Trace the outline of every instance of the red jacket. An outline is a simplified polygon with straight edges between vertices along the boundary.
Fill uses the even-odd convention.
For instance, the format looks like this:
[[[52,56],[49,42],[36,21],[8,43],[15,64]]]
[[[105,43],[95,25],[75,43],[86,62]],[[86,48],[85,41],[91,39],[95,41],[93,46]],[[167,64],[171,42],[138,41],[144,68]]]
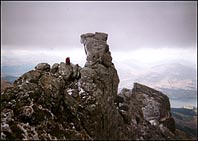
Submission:
[[[70,65],[70,58],[68,56],[65,60],[65,63],[68,65]]]

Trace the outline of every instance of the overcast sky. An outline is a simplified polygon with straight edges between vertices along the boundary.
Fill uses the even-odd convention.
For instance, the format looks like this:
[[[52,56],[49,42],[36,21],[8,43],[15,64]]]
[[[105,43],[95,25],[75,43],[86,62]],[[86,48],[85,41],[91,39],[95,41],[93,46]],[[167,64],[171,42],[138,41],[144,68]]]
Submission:
[[[81,63],[85,58],[83,47],[80,43],[80,35],[89,32],[105,32],[109,34],[108,43],[115,61],[118,62],[118,58],[132,59],[136,60],[141,59],[145,61],[151,62],[156,60],[161,61],[164,59],[181,59],[192,62],[196,60],[197,30],[197,6],[196,2],[111,2],[30,2],[21,1],[23,2],[1,2],[1,35],[2,65],[22,63],[27,63],[27,61],[33,61],[37,62],[50,60],[52,62],[56,62],[64,60],[64,56],[71,56],[74,61]]]

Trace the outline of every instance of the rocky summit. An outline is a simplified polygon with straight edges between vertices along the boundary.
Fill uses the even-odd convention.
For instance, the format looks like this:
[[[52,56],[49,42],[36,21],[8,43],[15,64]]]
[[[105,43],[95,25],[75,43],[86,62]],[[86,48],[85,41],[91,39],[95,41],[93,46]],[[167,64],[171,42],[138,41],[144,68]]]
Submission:
[[[134,87],[130,90],[125,88],[118,94],[118,89],[119,79],[116,68],[112,62],[111,52],[107,43],[108,35],[104,33],[95,32],[97,33],[89,33],[81,35],[81,40],[87,57],[85,66],[81,67],[77,64],[68,64],[64,62],[56,63],[51,66],[47,63],[41,63],[36,66],[34,70],[29,71],[16,80],[12,86],[7,88],[1,92],[1,139],[38,140],[51,140],[55,139],[68,140],[126,140],[155,140],[178,139],[175,129],[175,123],[170,112],[170,103],[168,97],[162,93],[146,86],[134,82]]]

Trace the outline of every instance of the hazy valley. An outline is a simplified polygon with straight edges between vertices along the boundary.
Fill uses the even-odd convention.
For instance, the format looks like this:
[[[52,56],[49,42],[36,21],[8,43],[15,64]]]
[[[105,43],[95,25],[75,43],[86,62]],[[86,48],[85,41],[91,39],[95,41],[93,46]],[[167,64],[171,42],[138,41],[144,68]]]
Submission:
[[[124,63],[120,67],[118,63],[117,65],[120,78],[120,83],[119,87],[120,89],[124,87],[129,88],[133,87],[133,82],[138,82],[152,87],[163,92],[164,93],[170,98],[171,106],[172,107],[182,107],[186,105],[196,106],[197,104],[197,98],[196,77],[196,70],[195,66],[188,66],[177,63],[164,63],[166,64],[155,65],[157,66],[146,67],[144,68],[139,65],[135,64],[135,65],[132,64],[133,67],[124,67]]]

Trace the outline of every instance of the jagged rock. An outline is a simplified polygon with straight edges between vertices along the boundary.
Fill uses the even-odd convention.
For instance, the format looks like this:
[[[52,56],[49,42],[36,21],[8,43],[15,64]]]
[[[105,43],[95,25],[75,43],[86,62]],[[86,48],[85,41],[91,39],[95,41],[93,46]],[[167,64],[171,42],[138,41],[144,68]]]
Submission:
[[[107,67],[113,67],[113,63],[111,62],[112,60],[111,55],[109,51],[109,47],[107,43],[106,42],[108,35],[105,33],[101,33],[97,32],[94,34],[85,34],[81,35],[81,43],[85,44],[84,45],[85,50],[87,57],[87,61],[85,66],[89,66],[98,63],[105,65]]]
[[[72,67],[71,65],[66,65],[65,63],[61,62],[58,69],[58,73],[62,76],[63,76],[66,81],[71,77],[73,72]]]
[[[134,88],[131,90],[125,88],[121,90],[120,94],[116,97],[122,97],[124,101],[119,102],[119,104],[117,104],[119,110],[125,121],[125,123],[130,123],[137,124],[140,128],[138,129],[137,127],[136,131],[140,130],[142,134],[141,140],[142,139],[155,139],[159,138],[161,133],[165,139],[172,139],[176,138],[174,134],[175,132],[175,124],[174,120],[171,116],[170,111],[170,104],[169,100],[167,96],[158,91],[141,84],[135,83],[134,84]],[[151,135],[154,130],[157,130],[155,134],[156,134],[156,137],[151,136]],[[144,129],[144,132],[142,132],[142,129]],[[162,136],[161,139],[163,139]]]
[[[170,109],[170,105],[169,98],[164,94],[158,91],[148,87],[147,86],[136,83],[134,83],[134,87],[132,91],[133,92],[132,97],[142,104],[139,104],[143,112],[144,117],[147,121],[154,122],[153,124],[159,125],[156,123],[158,122],[162,123],[162,125],[166,126],[168,129],[174,133],[175,129],[175,125],[174,120],[171,116]]]
[[[76,79],[80,78],[80,74],[81,76],[80,72],[81,68],[82,69],[78,64],[74,65],[72,63],[73,71],[73,78],[78,78]]]
[[[114,104],[114,99],[117,94],[117,91],[119,80],[116,70],[110,59],[110,65],[106,67],[104,63],[103,56],[106,54],[110,56],[109,47],[106,43],[107,38],[107,34],[103,33],[98,33],[92,34],[88,34],[90,33],[81,35],[81,41],[84,45],[87,57],[87,61],[85,67],[81,69],[81,77],[79,81],[80,83],[80,88],[86,93],[83,93],[81,105],[85,108],[81,110],[82,113],[80,117],[90,136],[94,139],[117,139],[121,138],[120,134],[116,128],[119,128],[118,124],[121,124],[123,121],[121,116],[117,110]],[[89,116],[87,119],[85,115]]]
[[[15,80],[13,84],[16,85],[23,83],[37,83],[38,81],[41,76],[41,71],[37,70],[32,70],[24,74],[20,77],[18,78],[20,79]]]
[[[50,69],[50,65],[47,63],[39,63],[35,68],[35,69],[43,71],[49,71]]]
[[[161,93],[155,90],[140,84],[135,83],[133,90],[123,89],[117,96],[117,91],[119,82],[119,78],[112,59],[107,42],[108,34],[96,32],[95,34],[89,33],[81,35],[81,41],[84,45],[87,57],[87,61],[84,68],[73,64],[55,63],[50,70],[50,65],[46,63],[41,63],[36,66],[35,69],[23,74],[20,78],[15,81],[13,86],[5,89],[1,94],[1,139],[14,139],[21,140],[25,139],[36,140],[94,140],[157,140],[176,139],[175,132],[174,120],[171,116],[170,111],[170,105],[168,97]]]
[[[57,71],[59,67],[59,65],[60,64],[56,63],[54,64],[53,64],[51,69],[51,73],[55,74]]]
[[[123,88],[120,93],[120,97],[121,95],[123,97],[125,101],[129,101],[132,93],[132,90],[126,89],[128,88]]]
[[[115,99],[114,98],[114,103],[118,104],[117,105],[118,108],[120,106],[118,105],[124,102],[124,98],[118,95],[117,95]]]
[[[100,33],[96,32],[95,34],[85,34],[81,35],[81,41],[84,45],[86,54],[87,54],[87,61],[85,66],[81,71],[81,80],[91,81],[90,82],[91,84],[86,83],[88,89],[89,88],[94,89],[94,84],[92,84],[92,81],[95,81],[95,84],[102,90],[107,88],[109,92],[106,93],[110,93],[115,96],[117,95],[117,90],[119,82],[119,78],[117,74],[117,72],[112,62],[111,63],[112,59],[107,60],[109,59],[105,58],[108,56],[111,58],[109,47],[106,43],[107,37],[108,35],[104,33]],[[82,86],[83,86],[83,81],[81,82]],[[106,64],[110,64],[111,65],[106,65]]]
[[[79,75],[79,66],[76,70],[71,66],[65,65],[65,63],[55,64],[50,71],[49,66],[45,63],[41,63],[36,66],[35,69],[28,72],[22,75],[19,79],[15,81],[13,87],[8,88],[3,91],[1,97],[1,107],[2,105],[1,114],[1,139],[16,139],[20,140],[25,139],[37,140],[39,139],[43,140],[54,139],[79,139],[77,140],[92,139],[83,128],[76,112],[78,108],[78,103],[77,99],[78,95],[78,87],[77,83]],[[72,93],[74,93],[70,97],[68,89],[73,89]],[[75,71],[76,76],[72,76]],[[72,81],[69,79],[72,78]]]
[[[170,118],[165,118],[160,120],[160,123],[162,123],[162,125],[169,129],[171,132],[175,133],[176,128],[175,125],[175,119],[174,121],[173,117],[168,117]]]
[[[94,38],[98,39],[96,40],[107,41],[108,35],[109,34],[98,32],[96,32],[94,36]]]

